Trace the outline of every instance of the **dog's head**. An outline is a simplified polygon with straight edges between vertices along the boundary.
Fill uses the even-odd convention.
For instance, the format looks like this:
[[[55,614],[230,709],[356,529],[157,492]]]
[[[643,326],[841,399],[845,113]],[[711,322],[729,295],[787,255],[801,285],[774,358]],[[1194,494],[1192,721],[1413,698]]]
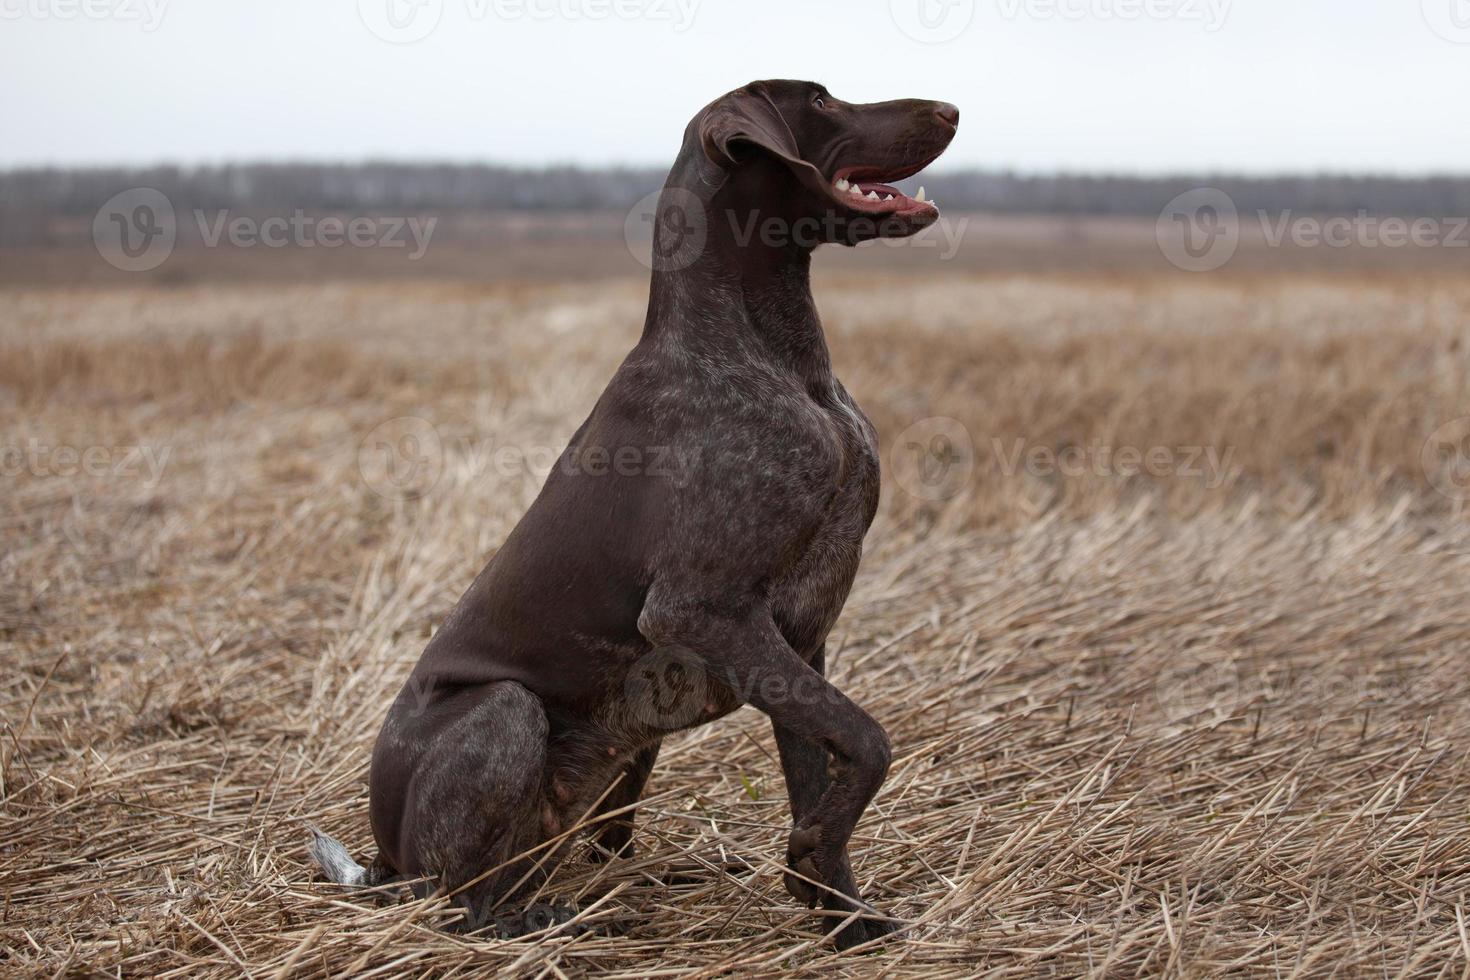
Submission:
[[[940,214],[933,202],[905,195],[889,184],[919,172],[941,154],[955,135],[960,111],[949,103],[910,99],[856,105],[835,98],[820,84],[800,80],[755,81],[716,100],[697,114],[686,133],[686,151],[695,140],[701,153],[727,177],[720,185],[720,196],[728,207],[755,210],[788,221],[816,221],[823,241],[851,244],[877,237],[908,237],[933,223]]]

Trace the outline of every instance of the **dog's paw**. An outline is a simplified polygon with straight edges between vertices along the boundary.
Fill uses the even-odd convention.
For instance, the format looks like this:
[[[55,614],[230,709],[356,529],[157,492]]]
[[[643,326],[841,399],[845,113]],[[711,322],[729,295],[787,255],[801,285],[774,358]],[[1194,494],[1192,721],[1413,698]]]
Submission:
[[[589,927],[582,924],[568,924],[577,913],[576,909],[565,905],[542,903],[535,903],[522,912],[506,912],[494,917],[492,934],[501,939],[514,939],[546,930],[553,930],[551,934],[573,936],[587,932]]]
[[[880,940],[896,931],[897,925],[893,922],[876,919],[867,918],[855,920],[834,934],[833,941],[837,949],[844,951],[876,940]]]
[[[796,899],[811,907],[817,904],[824,893],[819,885],[826,884],[826,880],[817,867],[816,856],[821,837],[819,825],[794,828],[789,836],[787,850],[787,865],[790,870],[784,876],[784,884],[788,892]]]
[[[822,881],[820,873],[816,868],[814,861],[809,857],[798,860],[792,870],[785,873],[783,881],[788,892],[794,898],[806,904],[809,908],[817,905],[824,893],[817,883]]]

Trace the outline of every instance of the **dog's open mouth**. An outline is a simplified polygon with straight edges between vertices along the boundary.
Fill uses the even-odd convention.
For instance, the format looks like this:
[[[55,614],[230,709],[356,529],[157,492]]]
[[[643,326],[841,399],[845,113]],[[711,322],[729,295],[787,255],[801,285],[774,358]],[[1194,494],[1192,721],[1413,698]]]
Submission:
[[[832,183],[832,191],[842,203],[856,210],[877,215],[938,215],[937,204],[928,198],[922,186],[910,197],[882,180],[899,180],[922,168],[915,168],[909,173],[885,175],[874,172],[872,168],[852,167],[839,170]]]

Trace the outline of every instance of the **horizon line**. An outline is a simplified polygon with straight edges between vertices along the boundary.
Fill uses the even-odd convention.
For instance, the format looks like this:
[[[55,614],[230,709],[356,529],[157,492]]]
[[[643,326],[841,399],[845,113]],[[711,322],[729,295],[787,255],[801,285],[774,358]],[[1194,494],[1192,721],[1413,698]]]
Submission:
[[[138,171],[172,168],[188,171],[246,167],[285,167],[296,166],[352,168],[377,166],[478,168],[537,172],[572,170],[599,173],[663,170],[669,163],[621,162],[594,165],[576,161],[515,162],[485,158],[364,156],[355,158],[284,156],[180,160],[166,159],[143,162],[34,162],[0,163],[0,177],[43,171],[77,172],[119,170]],[[1102,178],[1152,180],[1205,177],[1230,179],[1337,178],[1413,180],[1470,179],[1470,170],[1416,169],[1412,168],[1351,170],[1262,168],[1196,169],[1028,167],[985,163],[940,164],[925,169],[924,173],[935,177],[980,174],[1029,178]]]

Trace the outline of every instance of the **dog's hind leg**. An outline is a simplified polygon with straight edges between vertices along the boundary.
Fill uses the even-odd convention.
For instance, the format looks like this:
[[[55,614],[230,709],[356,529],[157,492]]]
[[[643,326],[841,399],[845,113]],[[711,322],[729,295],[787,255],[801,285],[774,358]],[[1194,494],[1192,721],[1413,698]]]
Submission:
[[[404,796],[396,846],[402,872],[428,879],[466,910],[470,929],[486,925],[492,915],[511,911],[505,901],[538,884],[551,856],[543,851],[528,857],[522,855],[548,839],[548,829],[543,818],[548,725],[542,702],[522,685],[507,681],[460,693],[444,706],[444,722],[427,727],[433,732],[426,743],[418,747]],[[385,739],[401,738],[391,721]],[[408,733],[417,727],[411,720],[403,728]]]

